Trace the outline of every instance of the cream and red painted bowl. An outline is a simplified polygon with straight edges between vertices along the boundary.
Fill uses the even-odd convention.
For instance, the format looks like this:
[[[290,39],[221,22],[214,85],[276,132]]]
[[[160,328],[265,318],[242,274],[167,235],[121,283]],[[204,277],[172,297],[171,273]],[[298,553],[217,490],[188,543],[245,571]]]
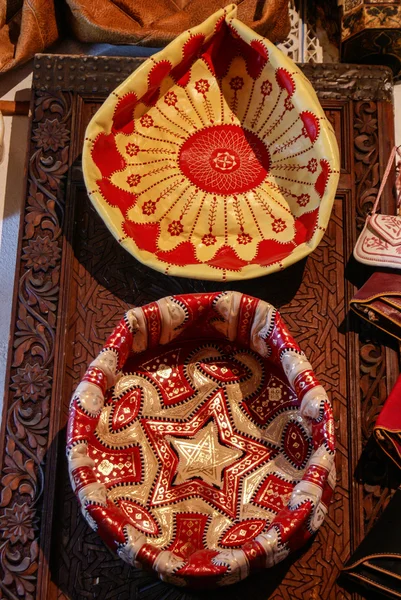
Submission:
[[[309,82],[293,62],[271,43],[237,20],[235,5],[230,5],[190,31],[185,32],[160,52],[150,58],[113,92],[92,119],[87,129],[83,152],[83,171],[90,199],[116,239],[142,263],[167,274],[214,280],[231,280],[252,278],[280,270],[308,255],[320,242],[329,220],[339,175],[338,149],[334,133]]]
[[[269,303],[235,292],[172,296],[128,311],[108,339],[101,353],[91,364],[72,397],[67,434],[67,454],[72,485],[88,524],[128,563],[154,569],[162,580],[181,586],[206,587],[231,584],[260,569],[273,566],[302,545],[318,529],[326,515],[335,480],[334,453],[334,426],[331,406],[306,357],[291,336],[277,311]]]

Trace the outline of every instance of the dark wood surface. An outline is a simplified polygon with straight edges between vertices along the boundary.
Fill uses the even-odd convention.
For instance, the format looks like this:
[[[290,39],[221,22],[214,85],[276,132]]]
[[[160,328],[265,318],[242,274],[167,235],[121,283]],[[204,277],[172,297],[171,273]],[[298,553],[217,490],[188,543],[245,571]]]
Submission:
[[[337,436],[337,485],[326,523],[307,548],[278,567],[218,593],[219,598],[291,599],[338,600],[360,597],[337,581],[343,563],[385,506],[398,481],[397,474],[370,439],[373,422],[398,374],[398,355],[390,340],[348,314],[349,299],[370,273],[351,258],[352,249],[378,188],[393,142],[393,115],[390,71],[379,67],[358,68],[347,65],[302,65],[304,71],[311,80],[334,127],[341,150],[341,178],[329,226],[322,243],[307,259],[279,274],[229,285],[168,277],[144,267],[118,245],[89,204],[83,183],[80,156],[85,126],[108,93],[140,63],[141,59],[43,56],[36,57],[32,101],[32,127],[28,155],[26,201],[21,228],[8,375],[10,387],[6,395],[2,431],[0,529],[2,536],[0,598],[34,600],[129,599],[152,600],[196,597],[159,582],[151,576],[129,567],[110,553],[81,517],[69,484],[64,457],[65,431],[70,396],[90,360],[98,353],[106,337],[128,306],[143,304],[169,294],[234,288],[261,297],[279,307],[290,330],[309,358],[333,402]],[[383,209],[393,209],[391,192],[387,190]]]

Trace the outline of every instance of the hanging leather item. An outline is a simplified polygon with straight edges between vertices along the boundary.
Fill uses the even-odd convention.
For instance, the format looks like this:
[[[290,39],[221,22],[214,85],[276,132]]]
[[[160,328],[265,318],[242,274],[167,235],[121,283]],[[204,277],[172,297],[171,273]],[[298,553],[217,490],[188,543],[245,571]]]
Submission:
[[[370,215],[367,216],[364,228],[361,233],[356,244],[353,252],[355,259],[362,263],[367,265],[401,269],[401,215],[394,215],[376,214],[382,193],[387,181],[390,172],[393,167],[394,159],[397,154],[401,157],[400,150],[394,147],[390,156],[383,178],[378,194]],[[397,189],[397,214],[401,201],[401,173],[398,177],[396,185]]]
[[[0,3],[0,72],[8,71],[32,58],[35,53],[42,52],[57,40],[59,34],[57,25],[54,0],[7,0]]]
[[[401,272],[387,271],[376,271],[368,280],[355,295],[350,303],[351,309],[362,318],[399,340],[401,340]]]
[[[185,30],[201,23],[216,11],[227,4],[227,0],[158,0],[154,2],[130,0],[6,0],[0,3],[0,72],[8,71],[32,58],[35,53],[42,52],[63,35],[72,35],[82,42],[120,44],[129,44],[153,47],[164,46]],[[290,20],[287,0],[237,0],[233,3],[238,5],[238,18],[259,33],[275,43],[284,41],[290,32]]]
[[[76,37],[82,42],[92,42],[125,43],[159,47],[168,43],[185,30],[200,24],[211,15],[228,4],[227,0],[159,0],[152,2],[133,0],[66,0],[71,12],[71,26]],[[289,12],[287,0],[237,0],[232,3],[238,6],[237,18],[274,43],[283,41],[287,37],[290,30]]]

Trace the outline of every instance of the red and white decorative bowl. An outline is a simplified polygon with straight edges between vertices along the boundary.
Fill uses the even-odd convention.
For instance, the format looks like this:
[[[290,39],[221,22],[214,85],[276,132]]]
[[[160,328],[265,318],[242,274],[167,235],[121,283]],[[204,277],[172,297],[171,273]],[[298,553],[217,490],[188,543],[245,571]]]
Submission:
[[[171,296],[127,312],[87,370],[72,399],[67,432],[67,453],[71,482],[87,522],[119,556],[128,563],[154,569],[161,579],[180,586],[209,587],[234,583],[257,570],[273,566],[302,545],[318,529],[326,515],[335,480],[334,453],[334,426],[331,406],[310,365],[273,306],[255,298],[235,292]]]
[[[92,119],[87,129],[83,151],[83,172],[91,201],[117,240],[140,261],[166,274],[216,280],[248,279],[282,269],[308,255],[320,242],[329,221],[339,175],[338,148],[333,130],[309,82],[295,64],[271,43],[236,19],[236,5],[230,5],[190,31],[185,32],[160,52],[150,58],[113,92]]]

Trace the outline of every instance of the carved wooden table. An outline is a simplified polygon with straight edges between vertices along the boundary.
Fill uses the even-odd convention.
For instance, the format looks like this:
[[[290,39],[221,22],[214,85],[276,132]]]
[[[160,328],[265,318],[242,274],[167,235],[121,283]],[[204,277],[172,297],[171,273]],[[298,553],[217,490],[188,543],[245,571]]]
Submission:
[[[65,57],[38,55],[34,67],[31,129],[25,211],[22,220],[9,365],[10,391],[4,402],[8,412],[2,428],[2,483],[0,517],[1,598],[39,600],[96,598],[106,600],[194,598],[191,593],[172,588],[132,568],[110,553],[81,517],[68,481],[64,457],[65,427],[72,390],[127,306],[139,305],[169,294],[232,288],[258,296],[280,307],[289,328],[302,347],[332,399],[336,418],[338,483],[327,520],[312,543],[297,556],[273,569],[220,592],[219,597],[241,598],[251,593],[255,599],[297,599],[336,600],[357,598],[356,593],[341,586],[337,580],[343,563],[383,508],[397,482],[386,459],[369,440],[372,424],[398,373],[398,356],[390,341],[348,315],[348,305],[355,288],[365,280],[369,272],[351,260],[351,252],[366,213],[378,191],[380,179],[393,143],[392,85],[389,71],[379,67],[360,68],[344,65],[305,65],[301,68],[311,80],[336,131],[341,150],[341,179],[330,223],[323,242],[309,258],[279,274],[228,285],[166,277],[141,265],[116,243],[88,202],[82,178],[80,154],[86,125],[103,100],[141,61],[129,58]],[[393,202],[387,195],[385,209]]]

